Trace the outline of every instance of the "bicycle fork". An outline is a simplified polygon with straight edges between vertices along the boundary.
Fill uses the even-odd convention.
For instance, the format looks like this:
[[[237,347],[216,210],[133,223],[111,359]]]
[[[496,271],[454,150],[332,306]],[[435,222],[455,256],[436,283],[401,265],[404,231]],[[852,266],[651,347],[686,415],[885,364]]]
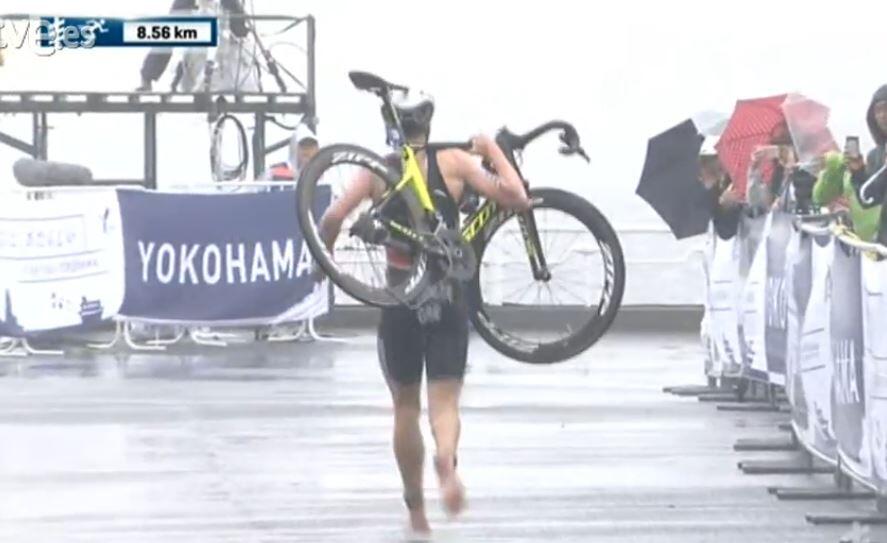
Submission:
[[[539,235],[534,213],[532,208],[527,211],[523,212],[518,215],[518,220],[528,257],[532,273],[535,280],[548,282],[551,278],[551,273],[548,267]]]

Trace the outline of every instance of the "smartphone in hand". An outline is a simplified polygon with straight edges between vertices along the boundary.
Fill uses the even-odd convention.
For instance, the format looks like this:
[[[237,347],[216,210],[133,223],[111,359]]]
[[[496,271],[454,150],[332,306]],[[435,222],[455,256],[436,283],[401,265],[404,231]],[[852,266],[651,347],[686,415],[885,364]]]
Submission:
[[[847,136],[845,141],[845,145],[844,152],[847,156],[857,158],[861,156],[860,145],[860,141],[858,136]]]

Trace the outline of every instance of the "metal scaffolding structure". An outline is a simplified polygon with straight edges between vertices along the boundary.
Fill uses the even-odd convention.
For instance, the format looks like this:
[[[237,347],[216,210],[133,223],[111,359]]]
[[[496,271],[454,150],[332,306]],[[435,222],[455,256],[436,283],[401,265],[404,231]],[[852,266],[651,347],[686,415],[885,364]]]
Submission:
[[[252,21],[272,21],[288,23],[290,29],[303,24],[307,26],[307,42],[304,48],[307,59],[307,69],[304,78],[304,87],[298,92],[287,91],[275,92],[80,92],[0,91],[0,114],[29,114],[33,119],[31,141],[26,141],[0,131],[0,142],[27,154],[36,159],[48,160],[49,116],[53,114],[94,114],[121,113],[141,115],[143,119],[143,151],[144,171],[142,179],[94,179],[95,185],[140,185],[150,189],[157,188],[157,115],[162,114],[204,114],[211,118],[226,114],[250,114],[254,120],[251,148],[254,176],[259,177],[265,168],[265,156],[286,146],[288,139],[266,145],[266,124],[273,121],[273,114],[297,114],[313,129],[316,122],[315,77],[315,21],[312,16],[300,17],[267,15],[262,16],[244,15],[245,19]],[[29,15],[4,16],[0,19],[33,17]]]

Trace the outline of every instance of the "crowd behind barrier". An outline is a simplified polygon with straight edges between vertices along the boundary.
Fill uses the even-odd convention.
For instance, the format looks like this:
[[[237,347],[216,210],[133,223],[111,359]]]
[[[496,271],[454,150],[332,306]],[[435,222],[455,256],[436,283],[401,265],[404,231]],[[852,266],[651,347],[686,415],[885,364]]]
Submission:
[[[887,247],[859,240],[850,230],[825,216],[813,221],[776,208],[764,217],[742,217],[737,234],[727,240],[711,231],[705,259],[706,292],[701,334],[706,353],[705,372],[710,379],[740,379],[783,387],[790,402],[793,431],[807,451],[863,485],[881,493],[887,491],[887,334],[882,333],[887,317]]]
[[[0,198],[0,337],[20,339],[62,331],[88,329],[113,321],[131,327],[133,322],[196,328],[262,326],[311,321],[329,311],[331,299],[328,281],[318,284],[311,278],[312,260],[300,234],[295,213],[295,190],[268,191],[251,182],[249,187],[165,192],[120,188],[52,189],[35,198],[35,191],[11,192]],[[330,193],[319,195],[315,204],[320,212],[330,203]],[[9,339],[0,344],[0,353],[11,349]]]

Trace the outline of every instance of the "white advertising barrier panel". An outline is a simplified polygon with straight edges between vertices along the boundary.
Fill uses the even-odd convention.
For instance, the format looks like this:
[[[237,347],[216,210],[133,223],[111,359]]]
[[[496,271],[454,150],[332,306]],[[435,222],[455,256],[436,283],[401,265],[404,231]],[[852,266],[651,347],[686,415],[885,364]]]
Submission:
[[[22,194],[8,194],[0,198],[0,335],[15,336],[36,332],[80,327],[98,323],[115,315],[121,306],[124,292],[123,266],[123,248],[120,213],[115,190],[59,193],[50,199],[26,199]]]
[[[792,409],[792,417],[795,427],[806,431],[809,425],[807,418],[807,409],[800,362],[801,340],[805,314],[810,297],[812,284],[812,240],[810,236],[802,234],[798,230],[793,230],[786,249],[786,257],[785,288],[787,292],[786,358],[786,393]]]
[[[830,334],[829,330],[831,290],[828,286],[834,251],[834,240],[831,236],[811,237],[811,289],[802,324],[798,362],[805,410],[802,420],[806,422],[806,427],[799,426],[795,420],[795,430],[800,440],[804,442],[809,450],[826,460],[837,461],[837,444],[832,425],[832,413],[831,390],[832,374]]]
[[[710,227],[709,235],[703,253],[703,268],[704,284],[703,307],[703,316],[700,326],[700,340],[704,350],[704,372],[707,377],[718,378],[723,374],[723,364],[716,351],[715,344],[711,332],[711,323],[713,302],[712,295],[712,280],[710,272],[712,265],[716,240],[716,236]]]
[[[887,318],[887,260],[877,262],[867,257],[862,257],[862,266],[863,287],[862,292],[863,307],[864,353],[864,383],[866,403],[866,417],[863,443],[870,449],[868,460],[871,464],[870,469],[879,489],[887,491],[887,336],[884,323]]]
[[[743,289],[741,325],[745,357],[743,365],[745,376],[759,381],[768,382],[767,363],[767,355],[765,345],[768,244],[766,241],[771,229],[773,214],[768,214],[765,219],[756,250],[746,253],[752,258]]]
[[[712,258],[709,268],[709,296],[711,300],[707,324],[715,356],[720,362],[722,374],[729,377],[740,375],[742,370],[742,348],[739,335],[739,311],[743,281],[739,273],[741,244],[736,235],[727,241],[715,236]]]
[[[829,315],[830,358],[826,360],[831,362],[831,417],[842,465],[845,470],[864,480],[869,480],[872,475],[868,458],[870,450],[863,442],[863,429],[866,410],[863,365],[864,344],[861,273],[861,259],[859,253],[838,240],[834,242],[833,257],[828,283]]]
[[[787,269],[788,245],[793,232],[792,215],[781,211],[773,212],[766,243],[766,280],[764,314],[764,347],[767,381],[784,387],[786,383],[786,358],[788,351],[788,308]]]

